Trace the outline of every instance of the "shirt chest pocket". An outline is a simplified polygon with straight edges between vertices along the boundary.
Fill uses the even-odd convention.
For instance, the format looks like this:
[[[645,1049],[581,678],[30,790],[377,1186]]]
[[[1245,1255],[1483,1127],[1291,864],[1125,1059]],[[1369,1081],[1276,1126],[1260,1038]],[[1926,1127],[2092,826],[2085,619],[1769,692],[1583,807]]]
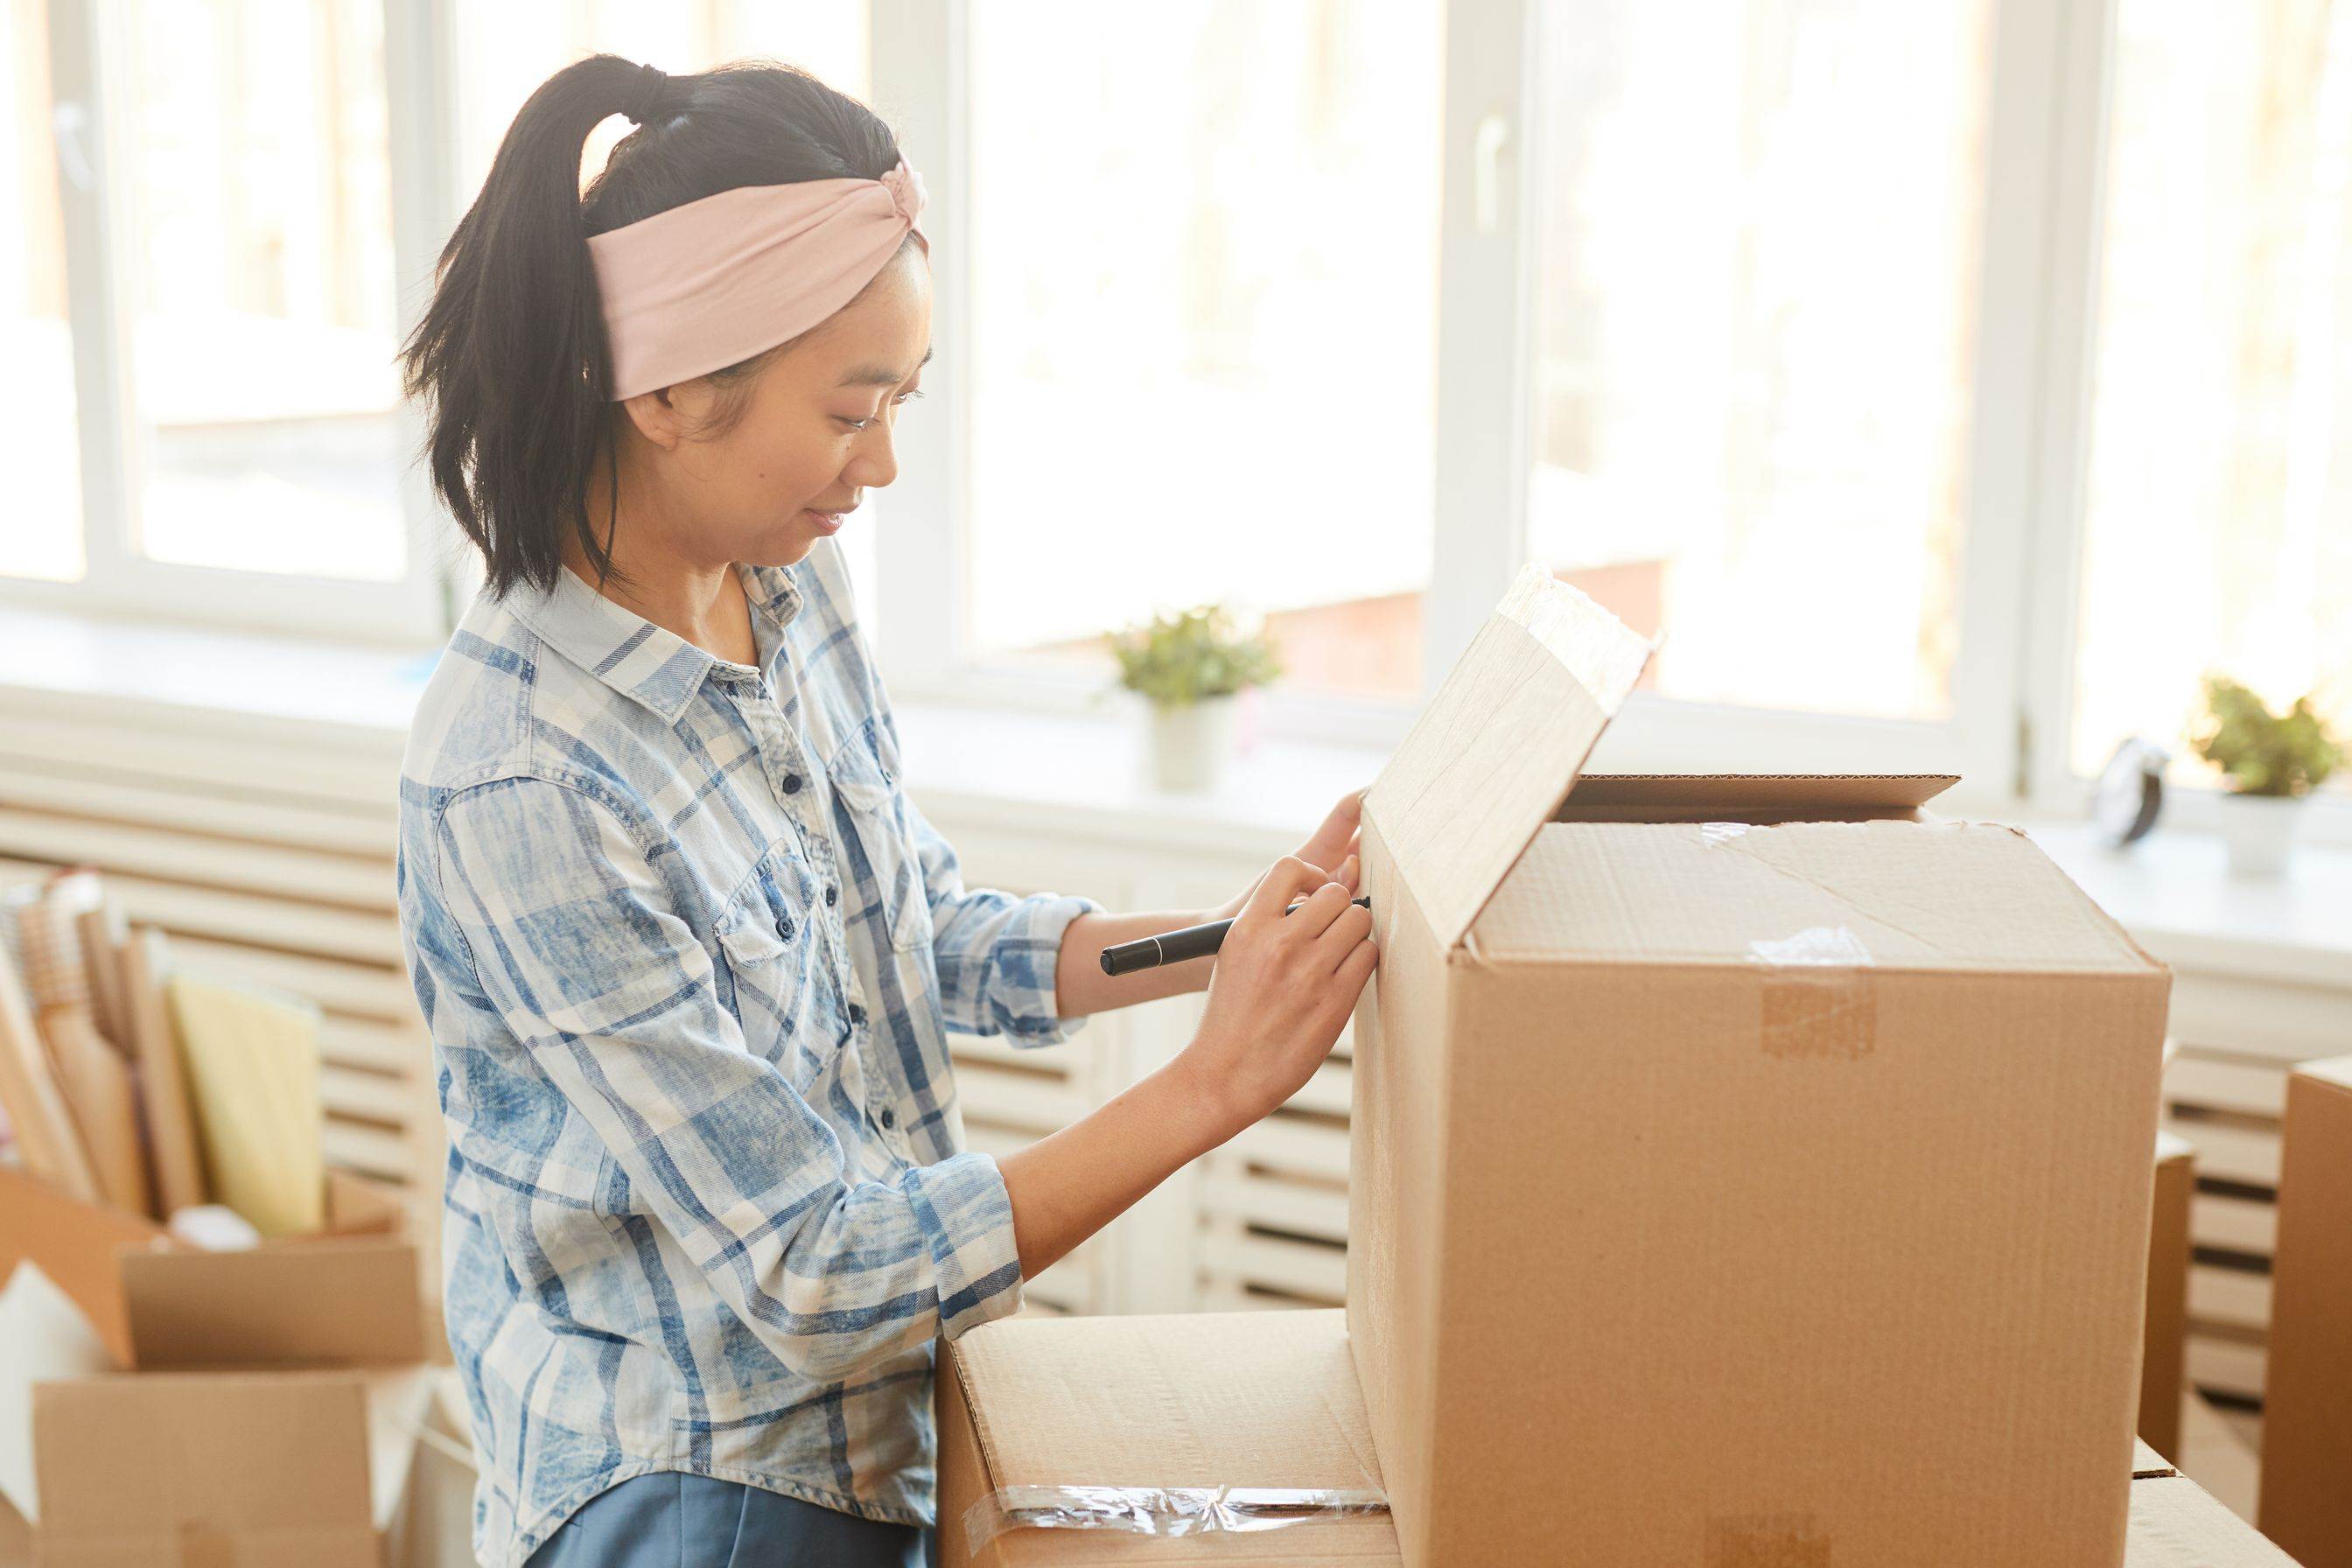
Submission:
[[[787,840],[772,847],[730,896],[717,921],[716,933],[747,1049],[781,1065],[800,1082],[821,1064],[833,1033],[815,1014],[822,988],[814,984],[823,973],[816,921],[821,892],[818,880]],[[806,1059],[787,1062],[783,1051],[801,1053]]]
[[[845,858],[845,880],[856,889],[854,918],[882,921],[890,949],[903,951],[928,945],[935,931],[922,866],[887,743],[879,731],[879,719],[869,719],[840,745],[826,763]]]

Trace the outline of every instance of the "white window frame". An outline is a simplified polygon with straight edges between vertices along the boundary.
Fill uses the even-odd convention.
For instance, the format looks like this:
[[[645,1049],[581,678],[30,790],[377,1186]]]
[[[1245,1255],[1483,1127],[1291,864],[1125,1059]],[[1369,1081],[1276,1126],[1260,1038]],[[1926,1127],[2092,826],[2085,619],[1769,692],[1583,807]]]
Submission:
[[[121,618],[237,626],[354,640],[429,645],[447,635],[453,534],[419,465],[404,465],[398,483],[408,569],[399,581],[384,583],[162,563],[141,554],[131,543],[140,491],[129,325],[131,267],[126,248],[134,220],[124,182],[112,175],[127,160],[121,120],[109,110],[126,94],[121,41],[131,19],[117,0],[47,0],[79,433],[85,575],[68,583],[0,576],[0,603]],[[428,296],[433,260],[458,210],[446,195],[455,187],[447,138],[430,132],[449,118],[434,63],[446,56],[449,0],[383,0],[395,273],[404,282],[397,323],[404,336]],[[424,428],[415,406],[404,401],[399,417],[403,452],[416,451]]]
[[[2116,0],[1999,0],[1994,26],[1958,635],[1950,720],[1931,723],[1705,704],[1641,694],[1603,743],[1607,765],[1958,773],[1954,807],[2076,815],[2087,793],[2068,761],[2094,363],[2103,172]],[[1411,702],[1276,690],[1265,694],[1267,722],[1298,736],[1392,746],[1500,595],[1524,555],[1533,402],[1542,63],[1539,0],[1454,0],[1446,22],[1433,527],[1441,540],[1425,603],[1423,691]],[[1102,683],[976,657],[967,601],[970,298],[966,274],[969,0],[873,0],[873,98],[919,166],[939,170],[927,224],[937,237],[931,411],[904,429],[900,480],[877,500],[882,656],[897,689],[935,700],[1078,708]],[[2214,792],[2186,791],[2167,805],[2170,825],[2210,826]],[[2313,836],[2352,840],[2352,805],[2314,801]]]
[[[1760,710],[1640,695],[1603,744],[1601,766],[1959,773],[1953,806],[2074,816],[2086,794],[2069,760],[2095,330],[2101,192],[2116,0],[1997,0],[1952,717],[1935,723]],[[1286,735],[1386,749],[1398,742],[1521,563],[1530,471],[1543,67],[1539,0],[1452,0],[1445,25],[1435,446],[1433,567],[1425,600],[1423,689],[1408,701],[1277,689],[1260,694],[1266,726]],[[337,637],[430,644],[444,637],[481,578],[415,464],[401,479],[411,570],[402,584],[376,584],[153,563],[131,551],[130,388],[120,295],[123,221],[110,182],[108,28],[121,25],[119,0],[47,0],[59,116],[87,128],[76,153],[96,178],[62,180],[78,387],[89,576],[70,584],[0,578],[0,601],[160,620],[225,622]],[[871,100],[929,177],[936,308],[927,413],[902,426],[899,479],[875,500],[878,644],[895,693],[929,700],[1078,711],[1101,699],[1106,680],[978,657],[970,610],[970,366],[968,0],[869,0]],[[435,259],[471,195],[459,189],[451,95],[457,0],[383,0],[400,330],[409,331],[428,300]],[[2311,836],[2352,843],[2352,802],[2314,801]],[[2210,827],[2218,796],[2189,790],[2167,805],[2170,825]],[[423,440],[418,409],[402,409],[407,450]]]

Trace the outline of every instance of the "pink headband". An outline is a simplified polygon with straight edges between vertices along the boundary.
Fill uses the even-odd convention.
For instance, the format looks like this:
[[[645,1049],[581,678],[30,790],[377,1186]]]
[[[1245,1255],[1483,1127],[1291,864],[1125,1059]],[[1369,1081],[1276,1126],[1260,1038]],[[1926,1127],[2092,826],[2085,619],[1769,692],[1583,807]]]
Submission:
[[[926,199],[921,177],[903,159],[882,179],[839,178],[726,190],[588,238],[612,356],[614,401],[676,384],[734,363],[799,335],[845,306],[877,275],[911,230],[929,252],[919,221]]]

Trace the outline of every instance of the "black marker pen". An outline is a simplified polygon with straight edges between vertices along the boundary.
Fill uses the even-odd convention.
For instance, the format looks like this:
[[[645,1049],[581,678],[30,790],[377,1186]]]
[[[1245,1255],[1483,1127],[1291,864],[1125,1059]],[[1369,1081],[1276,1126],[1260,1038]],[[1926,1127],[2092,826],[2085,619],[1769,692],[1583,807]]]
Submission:
[[[1104,973],[1115,976],[1217,952],[1234,920],[1224,919],[1105,948],[1099,956]],[[1353,899],[1352,902],[1370,909],[1369,896]],[[1283,911],[1286,916],[1300,906],[1294,903]]]

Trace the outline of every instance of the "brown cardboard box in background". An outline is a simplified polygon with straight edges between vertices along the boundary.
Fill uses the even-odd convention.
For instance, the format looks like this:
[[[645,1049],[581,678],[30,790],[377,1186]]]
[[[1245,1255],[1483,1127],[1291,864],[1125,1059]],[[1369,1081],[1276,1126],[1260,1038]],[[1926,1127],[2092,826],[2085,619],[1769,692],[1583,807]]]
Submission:
[[[31,1258],[84,1311],[117,1365],[130,1366],[133,1356],[116,1253],[124,1247],[153,1246],[166,1235],[153,1220],[109,1205],[84,1202],[17,1169],[0,1165],[0,1284],[4,1284],[19,1262]]]
[[[240,1251],[208,1252],[173,1243],[161,1226],[123,1210],[83,1203],[15,1170],[0,1169],[0,1279],[22,1258],[32,1259],[85,1310],[120,1364],[128,1367],[401,1365],[424,1360],[426,1349],[416,1247],[402,1233],[398,1202],[365,1180],[339,1171],[328,1176],[327,1226],[314,1237],[278,1239]]]
[[[2138,1436],[2169,1461],[2179,1461],[2185,1372],[2187,1281],[2189,1255],[2189,1218],[2195,1182],[2195,1150],[2187,1141],[2169,1131],[2158,1133],[2143,1330],[2143,1357],[2137,1426]]]
[[[971,1509],[999,1487],[1272,1488],[1360,1489],[1378,1485],[1379,1470],[1340,1310],[1306,1310],[1144,1317],[1008,1320],[984,1326],[941,1348],[938,1395],[940,1553],[946,1568],[1145,1568],[1153,1563],[1256,1563],[1288,1568],[1400,1568],[1393,1522],[1384,1515],[1315,1519],[1268,1531],[1152,1540],[1106,1530],[1015,1529],[974,1556],[964,1524]],[[2286,1558],[2149,1449],[2130,1449],[2109,1486],[2131,1521],[2124,1568],[2293,1568]],[[1960,1521],[1938,1556],[1955,1562],[2078,1568],[2056,1538],[2021,1549],[2011,1520]],[[1695,1568],[1770,1563],[1789,1568],[1914,1560],[1849,1557],[1794,1543],[1783,1556],[1738,1556],[1701,1532],[1677,1539],[1678,1562]],[[1538,1555],[1491,1563],[1613,1563],[1572,1519]],[[1524,1505],[1547,1512],[1540,1496]]]
[[[402,1232],[403,1207],[373,1184],[337,1172],[328,1177],[328,1226],[317,1236],[272,1241],[242,1251],[207,1252],[175,1243],[152,1220],[69,1197],[16,1171],[0,1169],[0,1279],[29,1258],[88,1314],[125,1373],[37,1384],[31,1417],[42,1519],[35,1528],[0,1500],[0,1568],[28,1563],[112,1568],[148,1564],[377,1564],[382,1534],[414,1450],[413,1429],[429,1394],[416,1249]],[[239,1367],[237,1371],[155,1371],[171,1366]]]
[[[1860,1563],[2119,1562],[2137,1384],[2168,976],[2021,835],[2005,827],[1916,820],[1938,780],[1616,779],[1570,787],[1648,649],[1587,599],[1529,567],[1365,796],[1362,865],[1383,959],[1356,1013],[1348,1321],[1405,1563],[1540,1562],[1566,1538],[1613,1565],[1738,1560],[1768,1547]]]
[[[389,1373],[273,1372],[117,1374],[37,1385],[34,1415],[42,1519],[33,1531],[0,1503],[0,1542],[21,1540],[28,1561],[57,1568],[382,1568],[388,1529],[399,1513],[434,1374],[421,1367]],[[16,1566],[2,1549],[0,1565]]]
[[[2303,1063],[2290,1077],[2284,1129],[2259,1493],[2259,1520],[2263,1531],[2311,1568],[2352,1568],[2352,1056]]]

